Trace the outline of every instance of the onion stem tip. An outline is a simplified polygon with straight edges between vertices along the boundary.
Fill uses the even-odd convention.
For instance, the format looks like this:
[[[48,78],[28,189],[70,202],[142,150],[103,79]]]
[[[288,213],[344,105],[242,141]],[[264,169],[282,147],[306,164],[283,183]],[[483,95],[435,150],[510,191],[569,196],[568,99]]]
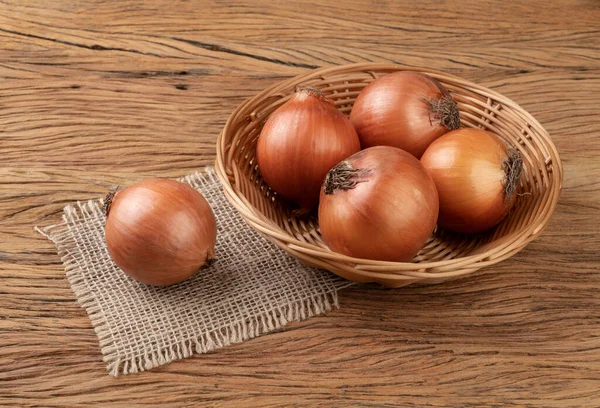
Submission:
[[[354,168],[350,162],[346,160],[343,160],[335,166],[327,173],[324,184],[324,192],[328,195],[334,194],[337,190],[341,190],[345,191],[354,188],[358,183],[368,181],[359,178],[368,172],[368,170]]]
[[[516,149],[509,149],[507,159],[502,163],[502,168],[505,173],[504,194],[505,200],[510,200],[514,194],[520,180],[523,168],[523,161],[520,152]]]
[[[117,187],[117,189],[108,192],[104,198],[103,209],[106,217],[108,217],[112,203],[113,200],[116,194],[119,187]]]
[[[460,116],[457,103],[454,100],[450,95],[445,95],[438,99],[428,99],[427,101],[429,105],[429,112],[438,123],[450,130],[455,130],[460,128]]]

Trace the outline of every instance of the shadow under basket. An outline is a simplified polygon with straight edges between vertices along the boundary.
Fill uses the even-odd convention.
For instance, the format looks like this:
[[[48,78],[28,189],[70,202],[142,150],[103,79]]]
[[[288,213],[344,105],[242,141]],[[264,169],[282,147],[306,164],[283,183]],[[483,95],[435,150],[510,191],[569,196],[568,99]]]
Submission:
[[[304,87],[318,88],[344,113],[348,116],[360,91],[378,76],[406,69],[396,65],[384,64],[355,64],[315,70],[271,86],[240,105],[231,115],[218,139],[216,169],[227,197],[251,227],[260,232],[263,236],[306,264],[325,269],[350,280],[360,282],[377,282],[389,287],[398,287],[414,283],[437,283],[466,275],[504,260],[515,254],[541,233],[553,214],[560,194],[563,170],[557,151],[548,134],[532,116],[511,100],[495,92],[457,77],[437,72],[421,71],[437,79],[449,90],[459,106],[462,126],[483,128],[499,136],[508,144],[521,152],[524,166],[515,204],[506,218],[498,226],[484,234],[473,235],[455,234],[437,229],[419,253],[409,262],[390,262],[353,258],[333,252],[322,241],[316,217],[294,215],[292,206],[271,190],[261,178],[255,159],[256,143],[263,125],[271,113],[288,100],[297,89]]]

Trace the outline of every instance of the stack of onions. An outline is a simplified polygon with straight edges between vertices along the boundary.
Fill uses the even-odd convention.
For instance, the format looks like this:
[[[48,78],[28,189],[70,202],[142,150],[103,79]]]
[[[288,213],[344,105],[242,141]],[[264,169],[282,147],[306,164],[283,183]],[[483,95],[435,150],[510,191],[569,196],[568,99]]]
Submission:
[[[354,103],[349,120],[326,98],[318,91],[311,89],[300,91],[271,115],[260,134],[256,152],[258,166],[264,179],[270,187],[282,196],[295,202],[307,212],[318,202],[318,214],[321,236],[331,250],[351,257],[387,261],[409,261],[419,252],[437,225],[448,230],[466,233],[477,233],[493,227],[505,217],[514,202],[522,170],[522,161],[518,150],[509,148],[496,136],[479,129],[461,129],[458,106],[447,89],[434,78],[422,73],[403,71],[385,75],[376,79],[362,90]]]

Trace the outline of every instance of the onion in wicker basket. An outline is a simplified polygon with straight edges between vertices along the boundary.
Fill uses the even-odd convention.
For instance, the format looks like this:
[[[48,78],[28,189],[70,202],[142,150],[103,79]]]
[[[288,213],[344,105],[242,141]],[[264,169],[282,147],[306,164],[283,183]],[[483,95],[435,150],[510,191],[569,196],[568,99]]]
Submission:
[[[313,87],[321,90],[344,114],[349,114],[353,103],[361,90],[375,78],[385,74],[402,70],[401,66],[386,64],[355,64],[316,70],[271,86],[238,107],[229,118],[217,142],[217,172],[223,183],[226,195],[250,226],[274,243],[307,264],[329,270],[348,279],[360,282],[377,282],[390,287],[399,287],[416,282],[436,283],[468,274],[506,259],[519,251],[538,235],[548,223],[559,197],[562,181],[562,166],[557,151],[548,134],[532,116],[511,100],[495,92],[465,80],[439,72],[421,71],[434,77],[448,89],[459,106],[462,126],[483,128],[497,135],[506,143],[520,152],[523,158],[523,172],[516,202],[509,214],[498,226],[484,234],[474,235],[460,235],[438,229],[411,262],[391,262],[352,258],[330,251],[322,241],[316,218],[297,217],[293,214],[289,205],[269,188],[261,178],[255,160],[256,143],[262,126],[270,114],[288,99],[298,87]]]

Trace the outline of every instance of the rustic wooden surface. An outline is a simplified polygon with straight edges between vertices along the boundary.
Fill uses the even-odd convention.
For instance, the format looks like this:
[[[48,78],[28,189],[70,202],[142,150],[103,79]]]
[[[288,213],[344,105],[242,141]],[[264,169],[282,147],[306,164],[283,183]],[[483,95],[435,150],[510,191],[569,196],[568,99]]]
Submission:
[[[419,406],[600,406],[600,93],[600,3],[596,0],[535,0],[520,2],[470,0],[461,2],[423,1],[417,8],[412,1],[276,2],[232,1],[39,1],[1,0],[0,13],[0,404],[8,406],[174,405],[189,406],[345,406],[378,405]],[[341,293],[341,310],[294,325],[283,331],[137,375],[108,377],[89,319],[76,303],[53,245],[32,229],[56,221],[64,204],[103,195],[109,188],[152,176],[180,176],[214,161],[215,138],[232,110],[243,100],[271,84],[316,67],[362,61],[385,61],[446,71],[482,84],[511,97],[534,115],[552,135],[565,166],[564,190],[555,216],[544,234],[515,257],[472,277],[440,285],[387,290],[372,286],[352,288]]]

